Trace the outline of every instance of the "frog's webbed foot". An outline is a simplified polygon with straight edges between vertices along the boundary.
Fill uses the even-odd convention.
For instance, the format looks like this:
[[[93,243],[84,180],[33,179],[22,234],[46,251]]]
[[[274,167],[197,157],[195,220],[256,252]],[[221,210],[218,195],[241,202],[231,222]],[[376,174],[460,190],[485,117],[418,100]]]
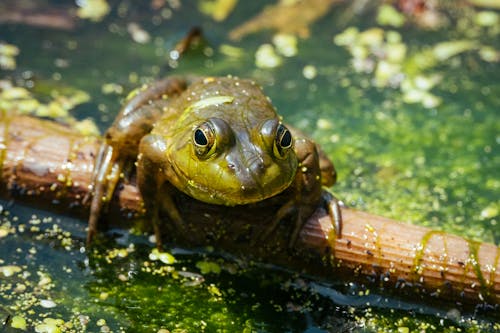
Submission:
[[[342,233],[343,226],[342,213],[341,208],[346,206],[342,201],[338,199],[331,193],[325,190],[322,193],[323,204],[329,215],[332,221],[332,225],[334,228],[337,238],[342,238]]]
[[[101,146],[97,156],[92,179],[92,189],[90,193],[91,197],[90,214],[88,222],[87,241],[87,246],[91,245],[93,239],[97,233],[99,220],[101,213],[107,206],[112,197],[115,188],[118,182],[123,166],[124,161],[118,158],[118,154],[112,146],[104,142]],[[90,200],[90,195],[83,200]]]
[[[298,203],[293,200],[291,200],[281,207],[276,214],[271,224],[263,232],[260,237],[262,240],[266,240],[277,228],[281,220],[287,216],[291,216],[293,220],[293,229],[289,237],[288,248],[293,248],[297,241],[300,233],[307,220],[311,215],[309,209],[301,207]],[[327,211],[332,221],[332,225],[338,238],[341,238],[343,221],[342,220],[342,216],[341,207],[345,207],[344,203],[336,198],[333,194],[325,190],[321,193],[321,204]]]

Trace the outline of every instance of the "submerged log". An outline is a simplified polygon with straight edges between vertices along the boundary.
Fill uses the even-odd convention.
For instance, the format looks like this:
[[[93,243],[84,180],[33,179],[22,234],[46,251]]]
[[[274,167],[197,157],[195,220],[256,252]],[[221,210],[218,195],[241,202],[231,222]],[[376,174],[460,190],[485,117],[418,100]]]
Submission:
[[[201,203],[179,193],[176,202],[185,220],[186,228],[178,231],[168,222],[164,223],[165,233],[170,241],[186,246],[198,246],[209,245],[232,254],[245,256],[323,278],[327,281],[352,280],[394,291],[398,295],[402,293],[471,304],[489,303],[498,306],[500,302],[500,248],[492,244],[472,242],[460,237],[342,207],[344,223],[341,238],[337,237],[330,218],[321,206],[304,226],[293,250],[286,247],[290,226],[283,222],[274,234],[265,240],[259,238],[272,218],[271,214],[263,214],[263,209],[257,204],[244,207],[220,207]],[[0,147],[1,177],[0,192],[3,197],[43,206],[47,209],[82,216],[82,224],[88,212],[88,206],[83,200],[88,191],[94,159],[101,138],[80,136],[70,129],[52,122],[28,117],[4,117],[0,122]],[[122,216],[141,216],[141,198],[132,178],[121,182],[110,205],[106,221],[114,226],[128,227],[132,221]]]

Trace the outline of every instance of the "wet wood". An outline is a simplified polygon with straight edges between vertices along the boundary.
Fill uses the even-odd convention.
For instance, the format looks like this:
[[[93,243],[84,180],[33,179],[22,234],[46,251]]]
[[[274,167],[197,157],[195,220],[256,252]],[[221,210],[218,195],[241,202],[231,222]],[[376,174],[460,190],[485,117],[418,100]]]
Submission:
[[[164,227],[170,241],[186,246],[210,245],[235,255],[243,255],[332,281],[355,279],[368,287],[376,287],[399,294],[474,304],[484,303],[500,305],[500,248],[492,244],[471,242],[460,237],[346,208],[342,209],[344,224],[341,239],[335,236],[331,219],[321,206],[302,229],[296,249],[287,249],[287,233],[290,227],[284,222],[270,239],[263,240],[258,237],[272,217],[259,205],[245,207],[223,208],[198,202],[179,193],[177,203],[186,221],[186,230],[176,230],[166,221]],[[1,196],[70,214],[80,214],[83,224],[89,207],[82,201],[88,191],[95,153],[99,144],[99,138],[81,137],[68,128],[51,122],[27,117],[4,118],[0,122]],[[141,216],[141,198],[131,178],[130,182],[121,182],[106,219],[109,223],[126,227],[128,222],[120,216]]]

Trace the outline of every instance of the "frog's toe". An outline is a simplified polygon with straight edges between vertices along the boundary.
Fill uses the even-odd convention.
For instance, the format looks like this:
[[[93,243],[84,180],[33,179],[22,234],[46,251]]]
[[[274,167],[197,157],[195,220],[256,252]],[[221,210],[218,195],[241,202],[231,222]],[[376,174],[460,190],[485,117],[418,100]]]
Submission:
[[[119,159],[117,154],[113,147],[107,144],[103,144],[96,158],[96,162],[93,173],[92,182],[92,189],[88,198],[84,198],[85,201],[90,199],[90,213],[88,222],[87,245],[91,244],[94,237],[97,233],[98,229],[98,223],[102,212],[106,207],[107,203],[110,201],[119,178],[119,175],[123,167],[123,162]]]
[[[332,193],[323,190],[322,197],[325,206],[332,220],[332,224],[335,229],[335,232],[338,238],[341,238],[343,225],[342,214],[341,208],[346,206],[343,202],[335,197]]]
[[[94,238],[97,233],[97,226],[98,216],[95,216],[92,211],[88,221],[87,235],[86,242],[87,247],[90,247]]]
[[[276,213],[273,219],[270,224],[263,229],[257,237],[252,243],[254,246],[257,241],[267,241],[270,237],[276,230],[281,220],[288,216],[292,215],[295,209],[295,202],[289,201],[282,206]]]

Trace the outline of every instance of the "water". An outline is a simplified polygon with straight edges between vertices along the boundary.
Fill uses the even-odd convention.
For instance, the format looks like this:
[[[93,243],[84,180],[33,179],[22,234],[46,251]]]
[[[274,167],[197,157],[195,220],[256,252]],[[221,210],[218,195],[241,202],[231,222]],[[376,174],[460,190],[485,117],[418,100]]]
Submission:
[[[72,31],[8,24],[0,25],[0,40],[20,47],[16,70],[0,70],[0,78],[28,88],[39,101],[47,103],[55,99],[54,91],[70,95],[75,88],[87,92],[90,100],[71,109],[70,116],[78,120],[91,117],[102,131],[110,124],[127,92],[144,82],[169,74],[232,75],[254,78],[262,85],[285,120],[311,134],[335,162],[340,178],[333,191],[349,205],[377,214],[446,231],[477,240],[499,244],[500,132],[500,69],[497,62],[484,61],[480,52],[485,46],[500,49],[499,23],[482,27],[475,19],[482,9],[443,4],[447,25],[436,30],[427,30],[410,23],[398,28],[382,26],[376,22],[377,9],[373,7],[352,16],[353,6],[337,6],[309,27],[310,38],[297,40],[297,53],[289,58],[278,54],[282,64],[274,68],[257,68],[254,54],[263,43],[273,44],[274,31],[265,30],[236,41],[228,39],[228,32],[263,9],[267,2],[239,2],[226,21],[218,22],[200,12],[198,2],[168,2],[160,10],[149,9],[149,2],[133,3],[113,1],[110,14],[98,23],[80,20]],[[174,332],[315,332],[366,331],[428,328],[430,332],[461,330],[495,331],[492,311],[477,314],[454,305],[418,304],[379,295],[359,296],[357,286],[346,284],[319,286],[293,274],[238,261],[204,250],[188,251],[172,249],[177,262],[170,266],[148,259],[152,247],[145,236],[130,236],[118,230],[116,241],[110,240],[91,256],[82,251],[85,222],[16,205],[4,212],[2,226],[13,232],[0,239],[0,266],[14,265],[22,271],[1,281],[0,317],[24,315],[32,329],[46,318],[63,319],[68,331],[96,330],[129,331],[157,331],[162,327]],[[373,27],[382,27],[385,40],[390,39],[386,31],[397,31],[407,51],[399,69],[389,83],[381,85],[375,69],[358,72],[353,66],[353,53],[348,47],[335,44],[333,38],[353,26],[361,32]],[[415,65],[417,57],[441,43],[461,40],[474,41],[477,45],[429,65]],[[439,82],[425,92],[432,95],[427,101],[408,103],[401,79],[420,76],[426,78],[439,77]],[[205,34],[201,46],[184,54],[179,62],[172,62],[168,54],[192,26],[201,26]],[[378,66],[383,58],[384,45],[370,48],[362,66]],[[151,36],[146,44],[134,42],[129,31],[133,21]],[[222,273],[201,273],[198,263],[207,261],[221,267]],[[39,300],[54,300],[56,308],[42,308]],[[110,83],[118,85],[114,93],[103,93]],[[430,106],[433,97],[440,100],[439,105]],[[73,3],[51,2],[59,7]]]

